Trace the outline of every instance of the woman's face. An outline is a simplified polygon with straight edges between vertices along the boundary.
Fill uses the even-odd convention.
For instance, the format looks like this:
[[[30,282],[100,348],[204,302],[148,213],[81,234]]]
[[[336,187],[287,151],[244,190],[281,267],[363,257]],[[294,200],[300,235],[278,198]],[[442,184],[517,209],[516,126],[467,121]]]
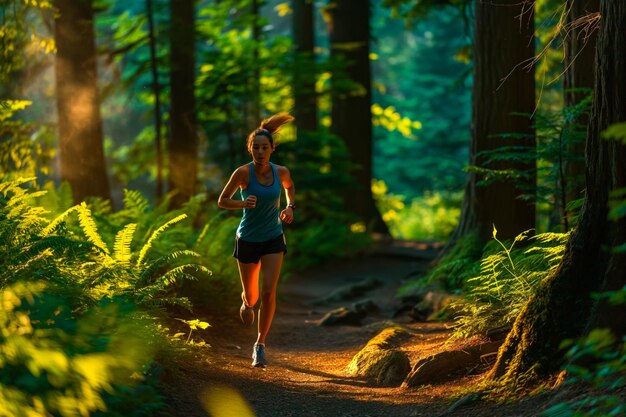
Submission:
[[[265,165],[269,163],[270,157],[273,151],[273,148],[268,137],[264,136],[255,136],[252,141],[251,146],[249,150],[253,158],[254,162],[260,165]]]

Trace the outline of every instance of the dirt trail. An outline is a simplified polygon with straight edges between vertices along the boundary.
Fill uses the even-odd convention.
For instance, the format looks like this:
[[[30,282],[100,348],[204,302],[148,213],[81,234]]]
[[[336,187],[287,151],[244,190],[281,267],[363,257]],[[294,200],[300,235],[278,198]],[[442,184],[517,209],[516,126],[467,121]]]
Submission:
[[[251,368],[251,349],[256,337],[256,329],[243,327],[237,317],[238,305],[234,307],[228,318],[205,318],[214,326],[204,333],[212,347],[196,354],[196,358],[180,364],[180,372],[169,382],[168,395],[173,414],[180,417],[207,416],[199,398],[204,398],[219,387],[226,386],[235,390],[248,402],[257,417],[364,417],[461,416],[491,416],[524,415],[519,408],[508,410],[500,406],[494,415],[494,406],[465,407],[455,412],[446,412],[452,404],[451,396],[478,381],[482,375],[461,375],[447,382],[425,386],[419,389],[381,388],[367,380],[348,376],[344,370],[353,356],[377,333],[371,324],[390,319],[395,302],[393,296],[404,278],[426,268],[427,262],[414,259],[375,255],[318,268],[293,276],[279,287],[278,309],[267,343],[267,355],[270,365],[266,370]],[[352,301],[337,302],[314,305],[313,301],[325,296],[338,287],[372,277],[384,284],[354,300],[369,298],[381,307],[380,311],[365,318],[362,326],[318,326],[317,322],[325,313],[336,307],[351,305]],[[442,349],[450,331],[446,323],[411,323],[406,317],[394,321],[413,330],[414,334],[403,346],[413,363]],[[215,417],[240,416],[231,408],[230,413]]]

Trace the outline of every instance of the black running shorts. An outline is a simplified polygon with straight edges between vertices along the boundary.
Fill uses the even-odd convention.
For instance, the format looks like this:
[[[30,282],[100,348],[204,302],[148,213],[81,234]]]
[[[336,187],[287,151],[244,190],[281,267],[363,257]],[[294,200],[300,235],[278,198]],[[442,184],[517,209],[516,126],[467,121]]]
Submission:
[[[250,242],[236,238],[233,256],[238,259],[241,263],[258,263],[261,257],[264,255],[283,252],[285,255],[287,252],[287,248],[284,233],[275,238],[262,242]]]

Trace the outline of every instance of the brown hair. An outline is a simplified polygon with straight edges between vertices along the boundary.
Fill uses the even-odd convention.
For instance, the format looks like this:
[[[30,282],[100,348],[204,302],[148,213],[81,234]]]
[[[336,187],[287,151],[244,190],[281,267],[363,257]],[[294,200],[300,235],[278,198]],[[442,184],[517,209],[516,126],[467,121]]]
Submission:
[[[274,147],[274,143],[273,136],[278,133],[283,125],[294,120],[293,116],[285,112],[281,112],[263,120],[258,128],[251,132],[246,141],[246,146],[249,150],[255,136],[267,136],[272,147]]]

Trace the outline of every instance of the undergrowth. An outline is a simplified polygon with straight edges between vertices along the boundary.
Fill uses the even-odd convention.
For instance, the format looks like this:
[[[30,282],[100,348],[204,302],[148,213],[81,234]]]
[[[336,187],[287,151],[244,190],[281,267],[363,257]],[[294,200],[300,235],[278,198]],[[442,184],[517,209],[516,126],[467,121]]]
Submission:
[[[480,261],[480,269],[477,275],[466,280],[464,284],[464,297],[459,301],[454,302],[451,306],[458,316],[455,326],[454,338],[464,338],[483,333],[489,329],[512,326],[513,322],[540,282],[556,270],[564,254],[569,233],[544,233],[527,238],[527,232],[520,234],[509,245],[497,239],[497,229],[494,226],[493,239],[485,248],[485,254]],[[524,241],[525,247],[516,248],[516,244]]]

